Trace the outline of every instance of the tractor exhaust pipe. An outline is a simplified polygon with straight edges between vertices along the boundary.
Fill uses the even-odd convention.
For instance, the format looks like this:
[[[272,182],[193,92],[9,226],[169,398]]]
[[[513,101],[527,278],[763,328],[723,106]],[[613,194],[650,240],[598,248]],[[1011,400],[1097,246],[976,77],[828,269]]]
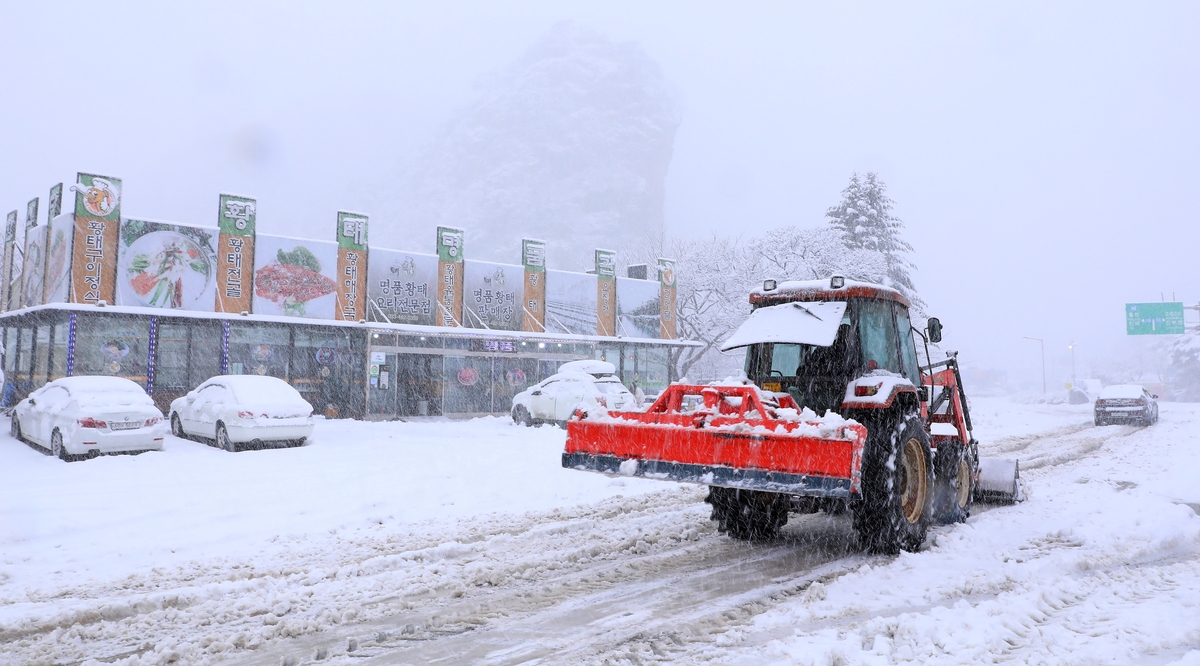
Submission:
[[[975,500],[982,503],[992,504],[1009,505],[1024,501],[1023,485],[1019,476],[1019,461],[1015,460],[993,459],[980,459],[979,463],[980,473],[975,494]]]

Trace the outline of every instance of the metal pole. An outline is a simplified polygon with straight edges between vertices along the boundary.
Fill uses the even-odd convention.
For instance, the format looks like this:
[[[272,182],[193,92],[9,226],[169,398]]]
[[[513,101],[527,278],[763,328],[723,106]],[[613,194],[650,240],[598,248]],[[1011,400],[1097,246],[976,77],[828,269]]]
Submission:
[[[1076,383],[1076,377],[1075,354],[1074,350],[1075,346],[1073,341],[1069,344],[1069,348],[1071,352],[1072,364],[1072,373],[1071,377],[1072,383],[1072,387],[1074,387]]]
[[[1043,394],[1047,394],[1046,385],[1045,360],[1044,351],[1044,342],[1042,339],[1038,338],[1023,336],[1023,339],[1038,341],[1041,348],[1042,371],[1043,385]]]

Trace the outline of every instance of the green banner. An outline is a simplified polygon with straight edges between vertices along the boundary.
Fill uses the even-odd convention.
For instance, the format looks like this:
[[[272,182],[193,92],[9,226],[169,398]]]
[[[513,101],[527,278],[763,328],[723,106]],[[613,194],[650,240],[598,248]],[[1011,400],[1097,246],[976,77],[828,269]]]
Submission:
[[[366,251],[368,242],[367,232],[368,228],[368,216],[360,214],[338,211],[338,232],[337,237],[339,248]]]
[[[35,198],[28,202],[27,206],[25,226],[26,232],[30,229],[37,226],[40,198]]]
[[[658,258],[658,264],[659,280],[661,285],[667,287],[675,287],[675,275],[674,271],[675,261],[670,259]]]
[[[437,252],[440,262],[459,263],[463,261],[463,250],[464,230],[438,226],[437,231]]]
[[[1127,335],[1181,335],[1185,333],[1184,314],[1183,302],[1135,303],[1126,304]]]
[[[522,263],[526,272],[545,272],[545,265],[546,243],[542,241],[528,239],[522,239]]]
[[[62,201],[63,183],[60,183],[51,188],[48,203],[47,220],[49,222],[62,213]]]
[[[598,279],[607,280],[614,280],[616,276],[616,252],[608,250],[598,249],[595,252],[595,271]]]
[[[76,193],[76,204],[75,213],[77,217],[120,222],[121,179],[88,174],[79,173],[76,184],[70,189]]]
[[[220,194],[218,226],[221,234],[233,236],[255,236],[256,214],[256,201],[250,198],[226,194]]]

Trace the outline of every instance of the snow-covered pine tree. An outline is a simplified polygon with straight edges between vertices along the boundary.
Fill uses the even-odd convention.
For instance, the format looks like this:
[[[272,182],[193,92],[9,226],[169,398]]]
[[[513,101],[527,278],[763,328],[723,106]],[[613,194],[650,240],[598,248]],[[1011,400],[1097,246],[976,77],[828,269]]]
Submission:
[[[885,283],[901,292],[912,302],[918,311],[923,310],[924,303],[917,295],[909,270],[916,267],[905,255],[913,251],[912,246],[900,237],[904,226],[902,221],[892,214],[894,202],[886,196],[886,186],[873,171],[861,176],[857,172],[852,174],[849,184],[842,192],[842,199],[839,204],[828,209],[826,215],[834,229],[841,233],[845,245],[852,249],[862,249],[878,253],[883,257],[886,267]]]

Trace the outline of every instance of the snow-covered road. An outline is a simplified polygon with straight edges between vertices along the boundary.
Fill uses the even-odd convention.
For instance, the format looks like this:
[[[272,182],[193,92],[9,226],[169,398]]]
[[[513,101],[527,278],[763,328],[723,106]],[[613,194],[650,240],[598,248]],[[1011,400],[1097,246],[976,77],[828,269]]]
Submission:
[[[715,532],[700,488],[579,473],[557,467],[563,436],[559,429],[520,429],[498,419],[424,424],[321,423],[315,444],[299,449],[229,454],[192,442],[171,439],[165,452],[64,465],[8,438],[0,439],[0,548],[0,663],[227,663],[231,664],[332,663],[767,663],[1164,663],[1199,659],[1200,609],[1200,521],[1188,504],[1200,506],[1200,406],[1163,404],[1161,423],[1151,428],[1091,427],[1089,407],[1022,405],[995,398],[974,401],[975,429],[986,453],[1020,457],[1030,496],[1025,504],[976,512],[966,524],[935,528],[923,551],[890,559],[857,552],[846,517],[794,516],[779,539],[763,544],[738,543]]]

